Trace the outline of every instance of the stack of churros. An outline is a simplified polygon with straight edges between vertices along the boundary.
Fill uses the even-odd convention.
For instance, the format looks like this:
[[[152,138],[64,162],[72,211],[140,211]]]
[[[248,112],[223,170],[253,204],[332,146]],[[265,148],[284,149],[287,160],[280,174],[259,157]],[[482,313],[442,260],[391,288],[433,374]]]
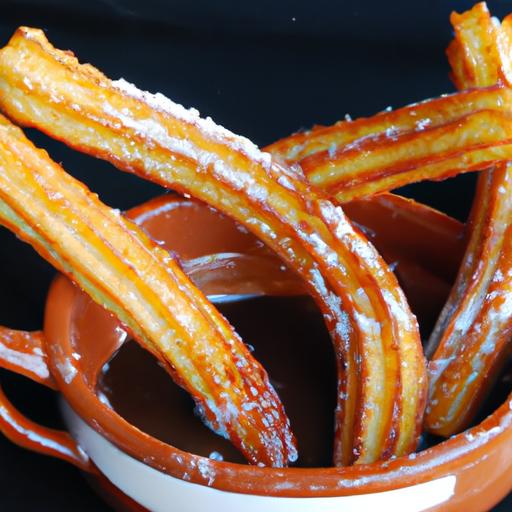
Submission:
[[[226,320],[188,278],[177,261],[121,215],[100,202],[98,198],[26,139],[19,126],[33,127],[79,151],[110,161],[118,168],[204,202],[237,221],[264,242],[300,279],[305,290],[316,300],[332,338],[337,363],[338,379],[333,465],[370,463],[414,452],[424,428],[446,436],[467,427],[507,356],[512,323],[512,268],[510,230],[512,201],[508,159],[512,158],[512,92],[509,88],[511,45],[509,21],[494,23],[483,3],[466,13],[452,17],[456,35],[447,52],[459,92],[366,118],[295,134],[260,151],[254,144],[160,94],[148,94],[122,79],[113,81],[89,64],[81,64],[71,52],[54,49],[41,30],[20,27],[0,53],[0,108],[10,120],[0,117],[0,222],[23,239],[122,322],[138,342],[160,360],[172,378],[192,396],[206,425],[227,438],[254,464],[282,467],[294,462],[299,454],[286,412],[265,371]],[[401,280],[405,287],[435,287],[419,255],[405,254],[403,245],[374,240],[379,252],[361,229],[367,211],[376,211],[391,224],[396,216],[431,242],[444,237],[454,249],[450,259],[464,251],[460,224],[441,213],[388,192],[396,187],[422,180],[438,180],[483,168],[468,229],[469,242],[454,287],[428,344],[428,372],[417,323],[393,270],[385,263],[398,255],[406,271]]]

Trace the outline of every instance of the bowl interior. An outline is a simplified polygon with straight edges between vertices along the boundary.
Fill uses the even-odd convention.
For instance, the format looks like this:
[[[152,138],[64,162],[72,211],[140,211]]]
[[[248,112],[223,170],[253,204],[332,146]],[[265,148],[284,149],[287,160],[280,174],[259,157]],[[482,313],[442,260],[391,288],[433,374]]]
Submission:
[[[106,360],[125,341],[127,334],[112,316],[93,303],[64,277],[58,277],[49,294],[45,322],[50,364],[63,394],[75,411],[94,428],[126,452],[154,467],[176,477],[230,491],[281,496],[332,496],[380,491],[419,483],[451,474],[468,475],[468,460],[474,468],[477,461],[493,461],[492,471],[511,464],[508,460],[497,465],[495,459],[505,450],[512,449],[512,416],[510,399],[493,414],[477,427],[420,453],[386,462],[345,468],[281,469],[262,468],[213,460],[182,451],[151,436],[127,422],[96,395],[96,378]],[[257,253],[265,250],[258,240],[227,218],[198,202],[169,195],[149,202],[129,212],[129,216],[141,225],[152,237],[184,259],[196,258],[213,253]],[[486,469],[487,462],[479,464],[479,474]],[[385,228],[379,235],[385,236]]]

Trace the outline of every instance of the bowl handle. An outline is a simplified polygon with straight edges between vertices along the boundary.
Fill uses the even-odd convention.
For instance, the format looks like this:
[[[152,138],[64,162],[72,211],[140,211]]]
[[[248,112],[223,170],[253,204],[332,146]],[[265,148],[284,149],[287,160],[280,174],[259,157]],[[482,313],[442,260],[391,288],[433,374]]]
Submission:
[[[0,386],[0,431],[15,444],[33,451],[59,458],[73,464],[82,470],[94,472],[93,466],[84,452],[67,432],[48,428],[37,424],[21,414],[8,399]],[[7,369],[27,377],[56,391],[57,387],[48,367],[43,335],[41,331],[29,332],[8,329],[0,326],[0,367]]]

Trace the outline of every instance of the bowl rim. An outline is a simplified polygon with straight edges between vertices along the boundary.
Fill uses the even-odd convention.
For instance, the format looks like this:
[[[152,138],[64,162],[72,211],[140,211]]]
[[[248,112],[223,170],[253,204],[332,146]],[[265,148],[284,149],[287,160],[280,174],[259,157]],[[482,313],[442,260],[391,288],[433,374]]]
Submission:
[[[414,485],[461,472],[469,464],[473,465],[489,457],[490,453],[499,453],[505,446],[512,447],[512,392],[498,409],[478,425],[437,445],[417,453],[382,462],[346,467],[312,468],[268,468],[214,460],[180,450],[143,432],[129,423],[100,400],[80,371],[71,378],[59,370],[68,366],[74,352],[72,344],[73,312],[77,299],[83,294],[65,277],[59,274],[51,285],[47,298],[44,327],[49,366],[63,396],[77,414],[95,430],[121,449],[149,466],[183,480],[232,492],[262,495],[296,497],[342,496],[378,492]],[[151,200],[128,211],[127,216],[135,221],[161,214],[175,198],[167,194]]]
[[[89,455],[100,473],[96,478],[103,484],[107,483],[109,494],[133,500],[135,506],[134,512],[143,506],[145,511],[165,511],[185,509],[189,511],[220,510],[227,512],[238,512],[242,504],[247,512],[253,512],[270,509],[274,512],[312,512],[338,510],[373,510],[377,507],[419,512],[443,506],[454,497],[457,478],[453,475],[436,479],[410,487],[395,489],[379,493],[346,496],[297,498],[267,496],[232,493],[210,487],[195,485],[160,472],[120,450],[90,427],[74,412],[63,397],[60,404],[63,417],[74,437]]]

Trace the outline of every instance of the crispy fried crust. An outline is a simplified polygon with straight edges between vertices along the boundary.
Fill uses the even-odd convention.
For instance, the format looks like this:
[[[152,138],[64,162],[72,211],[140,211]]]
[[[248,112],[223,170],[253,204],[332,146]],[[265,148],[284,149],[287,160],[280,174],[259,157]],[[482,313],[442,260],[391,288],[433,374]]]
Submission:
[[[512,326],[511,296],[512,292],[512,169],[508,163],[502,163],[480,175],[469,223],[470,239],[456,282],[429,341],[428,352],[433,355],[430,364],[430,383],[429,402],[425,421],[427,429],[437,434],[449,436],[465,428],[473,418],[484,398],[497,377],[499,369],[508,356]],[[509,20],[505,20],[501,27],[492,21],[485,4],[477,4],[474,8],[461,15],[454,13],[451,18],[456,37],[447,50],[454,81],[460,87],[488,86],[499,81],[507,82],[510,72],[509,56],[512,49],[509,42]]]
[[[389,265],[393,268],[412,310],[420,320],[420,325],[424,331],[428,335],[447,299],[451,286],[454,281],[466,247],[466,236],[464,226],[459,222],[436,210],[414,201],[394,194],[385,193],[373,197],[353,201],[344,205],[344,210],[351,220],[359,226]]]
[[[389,262],[406,260],[421,266],[428,272],[436,275],[447,282],[453,282],[466,247],[465,225],[439,211],[410,199],[395,194],[385,193],[347,203],[343,208],[346,213],[366,234],[382,255],[390,254],[384,258]]]
[[[444,179],[460,173],[478,170],[506,160],[512,156],[512,142],[510,124],[512,92],[506,87],[495,85],[487,89],[466,91],[426,101],[389,112],[383,112],[372,117],[340,122],[330,127],[318,127],[308,132],[299,133],[273,144],[267,148],[288,162],[299,162],[302,169],[311,182],[325,190],[342,203],[384,192],[410,183],[427,179],[434,180]],[[456,51],[453,45],[449,49],[450,55]]]
[[[301,161],[300,165],[310,181],[326,190],[341,203],[393,189],[413,182],[425,180],[441,180],[465,172],[476,171],[506,160],[512,156],[512,140],[511,115],[500,106],[496,109],[480,110],[455,119],[446,118],[443,124],[436,126],[432,124],[427,127],[398,134],[392,129],[365,139],[359,139],[334,151],[329,150],[314,154]],[[502,101],[507,101],[511,91],[505,88],[500,88]]]
[[[462,225],[454,219],[425,205],[389,192],[353,200],[343,205],[344,210],[352,221],[359,226],[388,262],[399,262],[398,271],[399,278],[414,311],[427,311],[427,317],[437,313],[439,300],[444,301],[446,287],[450,285],[456,274],[455,267],[459,265],[465,246],[465,237]],[[307,156],[330,149],[331,155],[336,144],[348,144],[357,139],[372,138],[382,132],[393,128],[403,133],[418,127],[418,120],[429,114],[440,124],[449,116],[464,116],[476,110],[500,108],[504,100],[509,98],[508,90],[470,91],[460,98],[442,102],[444,106],[436,111],[422,109],[423,104],[414,105],[404,114],[393,112],[380,114],[371,118],[340,122],[331,127],[318,127],[306,132],[297,133],[267,146],[264,150],[292,165],[296,165]],[[442,255],[438,250],[439,246],[446,248]],[[409,234],[407,238],[402,237],[402,231]],[[400,223],[401,231],[395,230]],[[434,261],[435,269],[429,268]],[[423,294],[423,299],[419,298],[419,293]],[[319,183],[322,188],[326,183]]]
[[[420,429],[425,399],[426,380],[417,324],[392,273],[366,238],[352,227],[342,210],[310,186],[298,172],[275,162],[270,154],[261,152],[249,142],[159,95],[144,93],[125,81],[112,82],[90,65],[81,66],[72,55],[54,49],[39,30],[23,28],[18,30],[9,43],[0,53],[0,101],[4,110],[19,123],[36,127],[75,148],[110,161],[120,168],[203,200],[239,221],[264,241],[301,275],[322,309],[335,346],[339,371],[335,464],[364,463],[405,453],[415,448]]]
[[[433,325],[439,312],[445,303],[464,253],[466,240],[464,224],[432,208],[401,196],[386,193],[370,198],[351,202],[344,206],[344,210],[355,226],[363,232],[394,271],[413,311],[425,326]],[[242,294],[261,295],[298,295],[306,293],[303,281],[297,273],[287,267],[278,256],[258,239],[229,218],[202,202],[174,194],[168,194],[152,201],[145,206],[166,210],[171,204],[173,213],[186,210],[193,213],[192,222],[197,225],[196,215],[202,216],[215,231],[233,231],[236,235],[237,242],[226,246],[217,244],[212,246],[209,254],[191,259],[188,251],[180,255],[180,265],[192,281],[206,295]],[[171,246],[176,237],[170,234]]]
[[[351,144],[373,141],[392,141],[401,135],[416,132],[420,133],[430,128],[442,126],[466,117],[476,112],[491,110],[491,111],[508,112],[512,103],[512,94],[508,89],[495,86],[480,90],[470,90],[423,101],[396,110],[384,111],[368,118],[341,121],[329,127],[316,127],[309,131],[300,132],[269,145],[266,150],[288,162],[297,163],[319,153],[330,152],[332,156]]]
[[[131,331],[139,342],[161,360],[176,382],[190,392],[206,421],[214,430],[227,437],[254,463],[281,466],[296,458],[296,450],[288,419],[264,369],[256,361],[228,323],[191,283],[168,253],[149,240],[142,230],[102,203],[83,185],[67,174],[42,151],[35,148],[19,129],[0,116],[0,222],[30,244],[46,259],[76,282],[97,302],[115,314]],[[64,381],[76,377],[75,361],[69,361],[69,367],[61,369]]]

